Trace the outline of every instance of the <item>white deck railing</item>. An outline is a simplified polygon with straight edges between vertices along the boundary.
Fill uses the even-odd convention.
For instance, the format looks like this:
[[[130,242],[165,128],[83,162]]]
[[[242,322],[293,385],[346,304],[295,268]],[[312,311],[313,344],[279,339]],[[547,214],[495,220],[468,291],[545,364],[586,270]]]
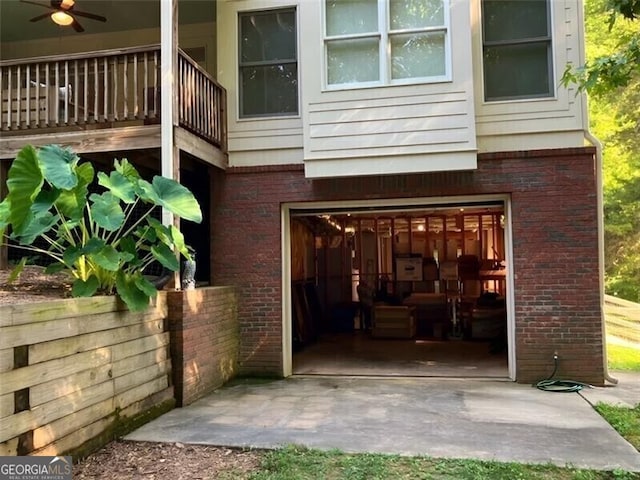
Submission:
[[[160,121],[160,46],[140,47],[58,56],[43,57],[0,62],[0,129],[5,132],[25,132],[41,129],[72,127],[76,130],[84,128],[114,128],[135,122],[156,123]],[[179,80],[177,84],[179,95],[178,119],[179,124],[224,150],[226,145],[226,120],[225,116],[226,92],[215,80],[184,53],[179,51]]]

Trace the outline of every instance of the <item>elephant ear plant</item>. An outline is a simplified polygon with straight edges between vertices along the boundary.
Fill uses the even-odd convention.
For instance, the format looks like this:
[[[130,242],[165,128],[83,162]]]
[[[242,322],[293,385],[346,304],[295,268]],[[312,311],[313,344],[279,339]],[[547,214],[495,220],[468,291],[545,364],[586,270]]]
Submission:
[[[157,289],[143,274],[146,267],[155,260],[172,272],[179,269],[178,252],[190,260],[191,256],[181,231],[173,226],[165,226],[151,215],[154,209],[162,207],[185,220],[201,222],[202,216],[199,204],[189,190],[172,179],[156,175],[150,183],[142,179],[137,171],[126,159],[114,161],[114,170],[108,175],[102,172],[97,175],[98,185],[102,187],[101,193],[90,193],[90,187],[95,177],[94,168],[89,162],[82,162],[74,152],[56,145],[50,145],[37,149],[28,145],[20,151],[9,170],[7,180],[8,195],[0,204],[0,239],[5,239],[6,231],[10,231],[10,238],[18,247],[50,257],[54,262],[47,268],[47,272],[68,271],[73,277],[72,295],[77,297],[116,293],[132,311],[141,311],[148,307],[150,298],[156,295]],[[33,245],[36,238],[42,238],[49,248]]]

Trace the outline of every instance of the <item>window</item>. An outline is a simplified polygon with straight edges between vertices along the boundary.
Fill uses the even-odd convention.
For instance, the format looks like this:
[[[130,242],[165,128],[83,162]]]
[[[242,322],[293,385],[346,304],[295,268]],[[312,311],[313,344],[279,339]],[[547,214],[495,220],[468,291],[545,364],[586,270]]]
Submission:
[[[239,14],[239,66],[240,118],[286,115],[296,115],[298,111],[298,82],[296,20],[295,8],[243,13]]]
[[[345,87],[402,83],[411,83],[444,80],[448,77],[448,23],[447,0],[325,0],[325,34],[326,82],[329,87],[336,86]]]
[[[486,101],[544,97],[553,96],[552,43],[550,29],[549,6],[548,0],[483,0],[482,7],[484,83]]]

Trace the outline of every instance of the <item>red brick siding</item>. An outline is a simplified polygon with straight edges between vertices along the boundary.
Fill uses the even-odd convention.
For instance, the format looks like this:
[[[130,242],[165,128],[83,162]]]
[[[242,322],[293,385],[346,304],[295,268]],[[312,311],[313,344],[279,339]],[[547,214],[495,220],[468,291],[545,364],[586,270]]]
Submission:
[[[237,315],[237,297],[233,287],[210,287],[187,291],[167,291],[168,321],[171,340],[172,373],[177,404],[183,406],[190,404],[223,384],[236,374],[239,345],[239,337]]]
[[[561,376],[601,384],[604,378],[600,301],[598,274],[597,196],[594,172],[594,148],[575,148],[571,149],[485,154],[479,156],[477,171],[310,180],[305,178],[302,167],[294,166],[231,169],[216,176],[214,186],[212,249],[212,275],[215,284],[236,286],[239,294],[239,319],[241,331],[240,370],[245,373],[282,374],[281,280],[281,204],[287,202],[352,200],[486,194],[511,194],[514,253],[517,381],[529,382],[546,377],[552,370],[552,353],[559,352]]]

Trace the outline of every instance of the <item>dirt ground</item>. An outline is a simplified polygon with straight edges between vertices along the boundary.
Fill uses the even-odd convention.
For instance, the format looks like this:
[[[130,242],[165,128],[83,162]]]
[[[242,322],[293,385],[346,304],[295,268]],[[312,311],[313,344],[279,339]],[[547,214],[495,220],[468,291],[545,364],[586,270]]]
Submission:
[[[134,480],[225,479],[234,479],[246,478],[249,473],[258,469],[261,454],[257,451],[247,451],[209,446],[140,442],[114,441],[75,465],[73,469],[73,478],[84,479]],[[47,275],[42,267],[26,266],[19,278],[9,283],[10,270],[0,270],[0,305],[37,302],[70,297],[70,282],[65,274]]]
[[[9,283],[8,280],[12,270],[0,270],[0,305],[30,302],[44,301],[52,299],[64,298],[70,296],[70,282],[68,276],[62,273],[54,274],[44,274],[44,268],[36,266],[26,266],[18,278]]]
[[[179,443],[161,443],[114,441],[73,467],[73,479],[146,480],[161,479],[165,480],[224,479],[235,480],[249,477],[250,473],[259,470],[261,453],[257,451],[241,450],[199,445],[186,445]]]

